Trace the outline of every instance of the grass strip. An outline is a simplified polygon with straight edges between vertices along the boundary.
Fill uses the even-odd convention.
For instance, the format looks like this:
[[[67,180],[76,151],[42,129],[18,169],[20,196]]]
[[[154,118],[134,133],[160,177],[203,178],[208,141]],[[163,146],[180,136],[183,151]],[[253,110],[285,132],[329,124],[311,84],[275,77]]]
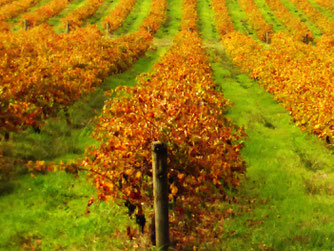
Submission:
[[[201,36],[206,38],[207,42],[218,42],[219,40],[219,35],[217,32],[215,23],[214,18],[212,18],[214,14],[209,0],[198,0],[197,9],[197,10],[199,17],[201,17],[198,21],[198,25],[200,32]]]

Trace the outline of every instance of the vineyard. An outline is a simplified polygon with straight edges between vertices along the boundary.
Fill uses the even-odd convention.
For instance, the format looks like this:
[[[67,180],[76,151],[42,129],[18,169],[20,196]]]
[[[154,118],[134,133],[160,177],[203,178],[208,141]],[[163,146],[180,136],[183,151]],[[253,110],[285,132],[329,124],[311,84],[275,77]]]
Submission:
[[[158,238],[158,217],[154,201],[156,196],[152,154],[152,142],[160,142],[167,148],[166,197],[169,225],[169,250],[334,250],[334,244],[334,28],[334,0],[15,0],[0,0],[0,223],[3,229],[0,239],[0,250],[160,250]]]

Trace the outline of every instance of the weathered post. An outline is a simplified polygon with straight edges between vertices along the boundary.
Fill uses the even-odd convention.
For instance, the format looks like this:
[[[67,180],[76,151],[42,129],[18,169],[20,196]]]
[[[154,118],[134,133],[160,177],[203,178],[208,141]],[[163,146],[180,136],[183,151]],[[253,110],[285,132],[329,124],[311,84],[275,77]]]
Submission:
[[[70,25],[68,20],[66,23],[66,33],[68,34],[70,31]]]
[[[153,179],[154,201],[155,220],[156,246],[162,250],[168,250],[169,240],[169,232],[168,209],[168,188],[167,165],[167,147],[162,143],[158,141],[154,141],[152,145],[152,159]]]
[[[269,32],[266,32],[266,44],[269,44]]]
[[[25,18],[24,23],[24,31],[27,31],[28,25],[27,24],[27,20]]]
[[[106,25],[107,34],[110,35],[110,24],[108,21]]]
[[[309,37],[308,33],[307,35],[306,33],[305,39],[304,39],[306,44],[308,44],[310,40]]]

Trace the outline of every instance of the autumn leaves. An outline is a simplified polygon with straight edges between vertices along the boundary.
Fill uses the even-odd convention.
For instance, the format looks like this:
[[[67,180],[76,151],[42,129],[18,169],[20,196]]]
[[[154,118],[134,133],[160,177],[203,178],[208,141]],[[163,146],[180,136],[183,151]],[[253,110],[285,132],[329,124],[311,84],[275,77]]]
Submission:
[[[168,145],[169,190],[170,202],[174,209],[171,215],[171,234],[179,240],[178,244],[181,248],[190,239],[204,239],[213,235],[215,231],[207,232],[203,230],[203,223],[199,216],[210,218],[216,209],[209,210],[204,206],[207,201],[213,202],[217,199],[224,200],[224,186],[239,186],[239,175],[244,172],[246,167],[240,155],[246,136],[242,129],[236,126],[225,117],[223,113],[230,104],[221,93],[216,91],[212,73],[202,42],[197,33],[197,23],[196,2],[192,0],[185,0],[183,6],[182,30],[174,39],[174,45],[154,67],[153,72],[138,77],[138,86],[134,88],[120,88],[109,94],[114,97],[105,104],[93,136],[102,143],[97,147],[91,147],[82,165],[90,170],[100,199],[123,199],[135,206],[144,215],[150,215],[152,204],[152,162],[151,143],[157,139]],[[213,219],[210,224],[216,224]]]

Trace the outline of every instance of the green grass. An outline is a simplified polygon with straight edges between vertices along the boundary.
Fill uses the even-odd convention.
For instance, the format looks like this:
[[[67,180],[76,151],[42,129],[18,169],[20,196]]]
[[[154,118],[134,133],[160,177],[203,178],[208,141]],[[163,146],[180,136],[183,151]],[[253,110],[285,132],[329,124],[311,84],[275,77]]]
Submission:
[[[142,24],[145,17],[149,15],[151,3],[152,0],[137,0],[136,4],[131,12],[127,17],[120,28],[113,33],[116,35],[122,35],[126,33],[130,33],[134,32],[138,30],[140,25]]]
[[[90,18],[86,20],[86,23],[92,24],[96,24],[99,29],[104,30],[106,29],[103,26],[103,22],[102,22],[105,17],[109,16],[110,13],[112,9],[114,9],[116,6],[120,1],[118,0],[106,0],[101,6],[98,10],[95,15]]]
[[[154,51],[149,51],[146,55],[146,56],[140,59],[127,71],[122,74],[120,74],[107,78],[104,83],[103,88],[107,90],[108,89],[113,89],[120,85],[125,86],[133,86],[137,83],[136,81],[136,77],[142,73],[147,72],[152,68],[154,63],[158,61],[160,57],[167,49],[166,48],[162,48]]]
[[[199,0],[197,3],[197,10],[198,14],[201,18],[198,22],[198,26],[200,31],[203,36],[205,36],[206,40],[210,42],[219,42],[220,39],[216,29],[216,27],[214,19],[214,15],[213,11],[211,7],[210,0]]]
[[[155,38],[160,39],[172,38],[179,32],[182,15],[182,8],[181,4],[179,0],[170,0],[168,1],[167,2],[167,16],[166,20],[159,30],[157,32],[155,36]]]
[[[90,214],[84,215],[87,203],[91,195],[95,195],[95,189],[87,183],[83,175],[75,179],[72,174],[60,172],[44,175],[37,175],[34,179],[28,175],[22,176],[13,186],[11,193],[0,197],[0,223],[2,227],[2,231],[0,239],[0,250],[15,250],[37,248],[37,250],[110,250],[112,246],[114,250],[121,250],[124,245],[119,239],[111,238],[115,231],[123,231],[126,225],[132,224],[124,209],[111,202],[107,205],[106,203],[94,204],[90,207]]]
[[[87,0],[73,0],[75,1],[71,1],[69,5],[58,15],[50,18],[48,22],[48,24],[53,26],[55,31],[58,33],[64,33],[65,31],[65,27],[63,27],[62,20],[62,18],[66,17],[67,15],[76,9],[81,7],[85,5],[86,1]]]
[[[235,216],[225,219],[225,232],[221,239],[219,250],[332,250],[334,243],[334,216],[331,212],[334,205],[334,157],[332,152],[325,148],[324,143],[319,141],[315,136],[304,133],[291,122],[291,118],[286,110],[274,101],[273,97],[269,94],[256,82],[240,71],[226,54],[221,44],[214,44],[207,49],[211,57],[211,63],[214,73],[216,82],[226,97],[232,101],[233,105],[226,115],[236,124],[244,126],[249,138],[246,142],[242,154],[248,166],[245,178],[238,190],[228,191],[230,197],[238,197],[238,203],[230,204],[221,204],[222,208],[230,207],[234,209]],[[200,27],[204,30],[211,26],[207,15],[200,14]],[[212,34],[202,32],[204,41],[209,42]]]

